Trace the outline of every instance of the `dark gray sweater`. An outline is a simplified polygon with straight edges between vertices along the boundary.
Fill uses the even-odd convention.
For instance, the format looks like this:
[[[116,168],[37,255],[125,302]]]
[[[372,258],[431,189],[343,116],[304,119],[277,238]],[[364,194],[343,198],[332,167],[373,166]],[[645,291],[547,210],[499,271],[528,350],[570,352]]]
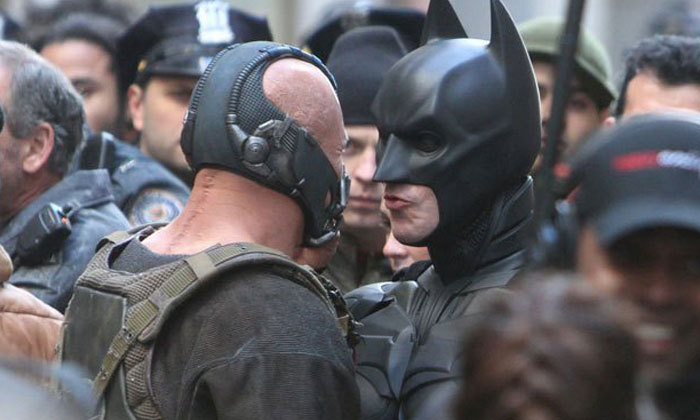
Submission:
[[[333,318],[318,297],[305,288],[260,267],[238,271],[213,282],[181,306],[169,319],[156,342],[151,369],[152,393],[164,418],[201,419],[214,418],[237,419],[355,419],[359,417],[359,397],[349,350]],[[113,263],[112,268],[136,273],[177,260],[179,256],[154,254],[138,241],[134,239]]]

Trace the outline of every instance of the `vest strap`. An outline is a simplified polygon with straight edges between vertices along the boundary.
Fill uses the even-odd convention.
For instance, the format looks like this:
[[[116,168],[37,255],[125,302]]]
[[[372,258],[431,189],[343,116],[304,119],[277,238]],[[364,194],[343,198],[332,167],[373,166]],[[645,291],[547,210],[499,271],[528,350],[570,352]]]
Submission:
[[[261,256],[261,262],[285,262],[290,265],[296,265],[280,252],[260,245],[236,243],[218,247],[187,257],[184,264],[146,299],[136,304],[127,312],[122,329],[115,335],[99,370],[93,381],[93,393],[98,398],[103,394],[112,377],[129,350],[137,340],[148,341],[156,335],[160,328],[150,328],[161,324],[174,305],[184,298],[197,282],[206,280],[229,268],[226,263],[244,254],[257,254]],[[129,238],[132,234],[125,232],[116,232],[105,239],[112,244],[119,243]]]

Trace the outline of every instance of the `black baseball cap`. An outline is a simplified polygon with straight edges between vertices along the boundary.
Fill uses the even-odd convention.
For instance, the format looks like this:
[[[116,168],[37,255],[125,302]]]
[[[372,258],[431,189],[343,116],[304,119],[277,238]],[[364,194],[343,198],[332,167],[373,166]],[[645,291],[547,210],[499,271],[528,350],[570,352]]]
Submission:
[[[371,105],[388,70],[408,52],[396,30],[388,26],[368,26],[354,29],[342,35],[335,44],[327,62],[328,67],[335,77],[338,85],[338,96],[342,110],[345,124],[365,124],[376,125],[375,119],[371,111]]]
[[[629,118],[616,127],[601,133],[582,150],[582,155],[573,170],[579,185],[576,201],[580,222],[591,223],[597,232],[601,243],[606,246],[627,235],[646,228],[665,227],[682,228],[700,232],[700,115],[689,114],[652,114]]]
[[[125,91],[133,82],[142,82],[152,75],[192,76],[197,77],[201,76],[212,58],[221,50],[230,44],[259,40],[273,40],[266,18],[254,16],[234,8],[227,3],[217,0],[209,0],[196,3],[152,7],[119,38],[117,45],[117,61],[119,65],[119,78],[121,91]]]
[[[355,28],[366,26],[389,26],[396,30],[403,44],[410,51],[420,46],[420,39],[425,17],[424,13],[416,9],[404,7],[383,7],[371,5],[366,1],[345,2],[337,6],[328,13],[318,26],[313,29],[306,39],[303,47],[326,63],[335,43],[341,35]]]

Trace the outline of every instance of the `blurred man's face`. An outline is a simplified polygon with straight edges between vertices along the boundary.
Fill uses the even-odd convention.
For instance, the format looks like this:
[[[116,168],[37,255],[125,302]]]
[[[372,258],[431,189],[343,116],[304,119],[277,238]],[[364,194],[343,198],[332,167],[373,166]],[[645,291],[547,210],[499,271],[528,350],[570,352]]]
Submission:
[[[429,260],[430,258],[428,251],[426,247],[415,247],[401,244],[393,235],[390,231],[387,236],[386,242],[383,248],[383,254],[389,261],[393,272],[406,268],[418,261]]]
[[[439,214],[437,198],[431,188],[426,186],[409,184],[389,184],[385,185],[384,197],[386,208],[388,209],[392,232],[394,236],[399,242],[409,245],[416,244],[427,237],[437,228],[439,221]]]
[[[692,84],[670,85],[666,84],[657,78],[653,72],[647,71],[638,74],[629,81],[627,88],[623,116],[625,117],[633,115],[642,114],[667,110],[679,110],[700,111],[700,84]]]
[[[402,244],[396,239],[391,231],[391,224],[388,211],[385,206],[382,206],[381,217],[382,215],[382,226],[387,232],[386,241],[382,250],[384,257],[388,259],[393,272],[406,268],[418,261],[429,260],[430,258],[427,247],[415,247]]]
[[[129,88],[129,110],[132,117],[134,128],[140,132],[140,145],[141,151],[155,159],[183,178],[187,178],[190,170],[180,146],[180,138],[183,125],[183,119],[189,103],[190,96],[198,79],[194,77],[175,77],[151,76],[144,88],[134,85]]]
[[[601,126],[609,114],[608,109],[600,111],[591,97],[584,92],[577,78],[573,77],[570,97],[566,107],[565,122],[563,137],[564,142],[559,150],[565,155],[570,154],[580,143]],[[555,67],[550,61],[533,61],[533,66],[539,90],[541,103],[542,132],[543,148],[546,141],[546,128],[550,121],[555,77]],[[539,158],[535,165],[539,167]]]
[[[25,178],[22,169],[20,145],[23,139],[18,139],[13,136],[7,126],[7,115],[5,121],[5,126],[0,133],[0,226],[4,226],[7,221],[19,211],[17,205],[25,185]],[[0,79],[4,79],[3,74],[5,72],[0,69]],[[0,80],[0,87],[9,87]]]
[[[347,207],[344,212],[344,227],[352,231],[381,229],[381,218],[380,207],[383,189],[381,184],[373,182],[372,178],[376,168],[375,151],[379,135],[376,127],[369,125],[351,125],[346,127],[348,142],[343,153],[343,160],[347,171],[351,178],[350,193]]]
[[[83,99],[87,122],[91,130],[115,132],[119,125],[120,109],[117,81],[113,66],[112,57],[102,47],[90,42],[76,39],[48,44],[40,51],[41,55],[56,66],[66,75]]]
[[[673,377],[700,360],[700,233],[682,229],[668,228],[658,228],[642,230],[626,236],[604,249],[599,242],[594,229],[589,226],[583,229],[579,241],[579,268],[585,279],[600,289],[631,303],[637,311],[635,330],[644,358],[646,373],[654,380],[663,381]]]
[[[42,165],[40,161],[42,152],[33,138],[36,134],[31,131],[29,136],[25,138],[16,138],[8,127],[12,123],[7,112],[11,101],[10,86],[13,73],[0,64],[0,103],[5,113],[4,126],[0,132],[0,226],[4,226],[20,211],[34,200],[42,190],[38,190],[41,172],[48,172],[48,168],[42,170],[37,169],[37,165]],[[51,185],[43,183],[43,187],[47,188]],[[61,178],[56,176],[56,182]],[[40,121],[39,125],[46,123]],[[38,125],[35,130],[39,129]],[[53,149],[48,152],[52,153]]]

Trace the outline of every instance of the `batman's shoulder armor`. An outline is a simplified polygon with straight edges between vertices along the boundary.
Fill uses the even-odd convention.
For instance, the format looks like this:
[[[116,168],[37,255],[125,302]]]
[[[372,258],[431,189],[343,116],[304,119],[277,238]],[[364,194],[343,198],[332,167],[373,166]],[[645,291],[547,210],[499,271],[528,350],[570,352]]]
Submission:
[[[399,401],[404,375],[412,353],[415,330],[409,315],[410,304],[418,287],[417,282],[412,280],[377,283],[361,287],[345,295],[349,309],[361,324],[358,331],[362,338],[356,349],[357,359],[357,380],[361,395],[362,405],[362,418],[391,419],[398,418]]]
[[[478,318],[484,303],[497,294],[512,293],[505,288],[517,271],[522,255],[518,253],[462,281],[444,286],[432,265],[423,270],[416,280],[406,279],[396,282],[372,284],[355,290],[345,296],[351,312],[362,325],[358,330],[362,340],[356,348],[357,360],[357,379],[362,401],[362,418],[383,419],[395,419],[401,413],[409,419],[450,418],[449,402],[456,392],[459,375],[458,361],[460,356],[462,335]]]

